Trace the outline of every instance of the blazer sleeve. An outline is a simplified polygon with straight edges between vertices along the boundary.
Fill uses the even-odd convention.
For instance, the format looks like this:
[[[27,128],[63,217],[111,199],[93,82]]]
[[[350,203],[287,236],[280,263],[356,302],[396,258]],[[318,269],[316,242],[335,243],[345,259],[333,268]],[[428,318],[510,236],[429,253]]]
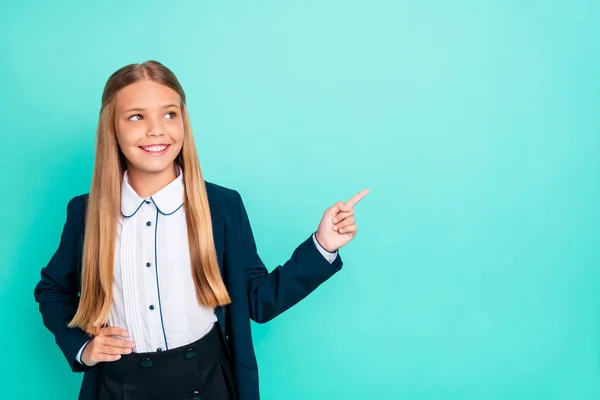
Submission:
[[[67,325],[75,315],[79,302],[77,270],[77,247],[83,227],[84,210],[82,204],[77,204],[80,199],[76,197],[69,202],[67,208],[67,218],[62,233],[59,246],[46,266],[41,271],[41,278],[34,290],[34,297],[39,306],[44,325],[53,333],[56,342],[66,358],[73,372],[83,372],[90,368],[83,365],[76,361],[77,353],[90,338],[85,331],[79,328],[69,328]]]
[[[251,319],[258,323],[267,322],[299,302],[342,268],[343,263],[340,255],[331,263],[323,257],[313,241],[312,234],[297,247],[293,252],[290,259],[269,273],[257,252],[257,248],[247,212],[240,194],[235,190],[238,204],[239,229],[244,272],[246,281],[250,315]]]

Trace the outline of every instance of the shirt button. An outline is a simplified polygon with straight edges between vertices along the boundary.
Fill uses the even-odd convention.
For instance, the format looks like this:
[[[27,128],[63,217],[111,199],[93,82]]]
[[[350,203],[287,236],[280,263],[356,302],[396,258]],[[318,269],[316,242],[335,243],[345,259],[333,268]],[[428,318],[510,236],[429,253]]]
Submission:
[[[152,202],[148,200],[145,200],[145,201],[146,204],[150,204]]]
[[[146,267],[150,267],[151,265],[150,261],[149,263],[148,261],[146,264]]]
[[[160,347],[156,349],[157,352],[161,352],[162,351],[162,347],[161,349]]]
[[[147,221],[146,224],[147,226],[151,226],[151,222],[149,221]]]
[[[154,305],[150,305],[149,308],[150,310],[154,310],[155,306],[154,308]]]

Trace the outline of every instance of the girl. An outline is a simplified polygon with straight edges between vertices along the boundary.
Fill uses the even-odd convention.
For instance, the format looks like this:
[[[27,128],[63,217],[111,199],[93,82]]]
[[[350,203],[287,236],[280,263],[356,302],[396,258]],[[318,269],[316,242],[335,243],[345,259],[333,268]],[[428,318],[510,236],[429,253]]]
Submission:
[[[67,217],[58,248],[41,275],[34,294],[46,326],[52,333],[74,372],[85,372],[79,400],[138,399],[192,400],[259,400],[258,369],[252,342],[250,319],[260,323],[268,321],[300,301],[343,267],[338,250],[356,236],[353,206],[369,192],[364,190],[345,203],[339,202],[326,210],[316,232],[297,247],[289,260],[269,273],[258,254],[248,216],[239,192],[203,180],[189,119],[184,91],[173,73],[155,60],[123,67],[110,76],[104,88],[97,132],[96,155],[90,194],[74,197],[67,206]]]

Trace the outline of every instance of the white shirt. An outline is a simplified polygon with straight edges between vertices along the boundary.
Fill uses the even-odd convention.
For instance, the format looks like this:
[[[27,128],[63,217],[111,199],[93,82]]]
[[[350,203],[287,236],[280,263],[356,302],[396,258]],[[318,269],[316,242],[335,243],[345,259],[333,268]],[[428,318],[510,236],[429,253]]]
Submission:
[[[188,345],[208,333],[217,319],[213,309],[199,304],[197,300],[190,261],[185,213],[183,206],[184,192],[183,175],[179,169],[177,178],[167,186],[148,198],[141,198],[129,184],[127,170],[123,178],[121,192],[121,214],[118,221],[114,263],[114,275],[113,304],[109,318],[109,325],[126,329],[130,335],[129,339],[136,343],[135,352],[153,352]],[[323,256],[332,264],[338,253],[331,253],[322,248],[313,234],[315,244]],[[80,363],[84,345],[76,356]]]

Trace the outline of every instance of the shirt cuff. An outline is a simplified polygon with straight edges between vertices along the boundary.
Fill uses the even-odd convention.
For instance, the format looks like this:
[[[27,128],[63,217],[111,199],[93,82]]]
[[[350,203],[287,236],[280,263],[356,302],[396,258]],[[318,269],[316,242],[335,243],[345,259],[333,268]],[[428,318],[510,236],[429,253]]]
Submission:
[[[315,245],[319,251],[327,261],[331,264],[337,257],[338,252],[337,249],[334,253],[330,252],[323,248],[316,238],[316,233],[317,232],[313,233],[313,240],[315,244]]]
[[[83,345],[76,356],[76,361],[85,366],[86,365],[82,362],[81,357],[84,350],[87,345],[91,340],[90,338],[84,345]]]

